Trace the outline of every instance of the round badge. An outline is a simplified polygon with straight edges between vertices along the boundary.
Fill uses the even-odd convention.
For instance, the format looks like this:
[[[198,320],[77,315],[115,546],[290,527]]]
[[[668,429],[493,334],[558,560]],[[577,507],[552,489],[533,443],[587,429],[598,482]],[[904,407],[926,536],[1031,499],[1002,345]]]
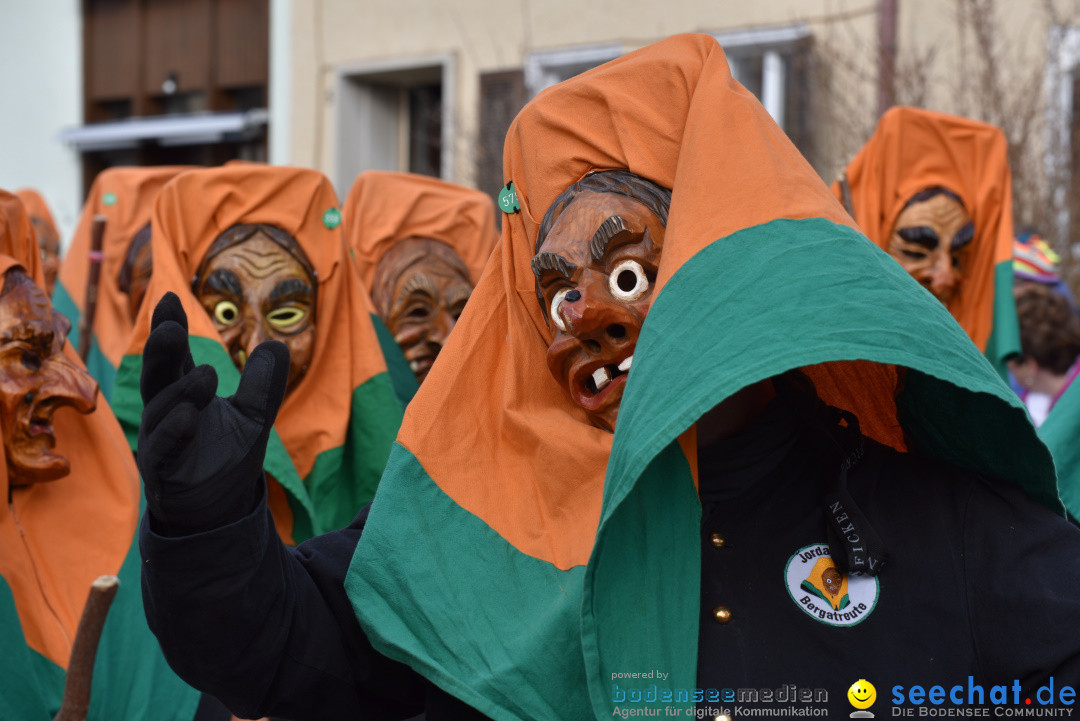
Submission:
[[[498,204],[501,210],[505,213],[516,213],[520,211],[520,207],[515,189],[511,180],[500,192],[498,198]]]
[[[341,220],[341,212],[336,208],[330,208],[324,212],[322,220],[325,227],[332,230],[340,224]]]
[[[117,201],[117,197],[115,193],[109,192],[102,195],[102,201],[105,206],[110,206],[114,205]]]
[[[876,577],[864,575],[853,576],[840,573],[831,557],[828,544],[814,544],[797,550],[786,564],[785,573],[786,587],[791,598],[802,611],[819,622],[834,626],[853,626],[865,620],[875,608],[881,585]]]

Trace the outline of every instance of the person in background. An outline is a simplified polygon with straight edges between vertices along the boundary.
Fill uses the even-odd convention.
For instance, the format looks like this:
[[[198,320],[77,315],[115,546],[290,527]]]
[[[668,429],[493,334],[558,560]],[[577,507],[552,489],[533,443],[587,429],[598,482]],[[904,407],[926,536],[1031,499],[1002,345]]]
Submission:
[[[889,254],[944,305],[1002,375],[1006,376],[1005,359],[1019,351],[1012,294],[1012,251],[1013,235],[1011,178],[1005,136],[997,127],[969,119],[911,107],[893,107],[883,114],[873,135],[847,166],[833,190],[868,237]]]
[[[163,186],[178,174],[195,166],[158,166],[154,167],[115,167],[104,170],[95,179],[83,208],[53,294],[54,305],[72,322],[71,344],[78,348],[80,320],[85,311],[86,293],[89,280],[92,221],[97,214],[105,217],[99,280],[90,347],[86,362],[88,370],[98,383],[106,400],[112,399],[116,373],[129,342],[136,309],[141,302],[140,291],[144,292],[153,265],[149,252],[150,218],[154,201]]]
[[[178,294],[190,320],[195,357],[224,389],[234,389],[253,349],[263,340],[276,339],[289,347],[287,394],[270,438],[264,465],[270,502],[279,535],[288,543],[297,543],[317,533],[345,526],[372,497],[402,418],[403,400],[396,394],[373,322],[370,300],[349,258],[340,227],[341,215],[332,185],[315,170],[246,163],[182,173],[160,191],[152,217],[153,275],[117,377],[114,408],[134,448],[142,411],[139,383],[142,366],[141,352],[149,334],[154,304],[169,291]]]
[[[1021,353],[1007,360],[1009,369],[1023,390],[1021,394],[1036,426],[1041,426],[1055,405],[1071,384],[1080,370],[1077,360],[1080,355],[1080,320],[1064,295],[1041,283],[1031,283],[1017,289],[1016,303],[1021,335]]]
[[[1021,389],[1020,394],[1041,437],[1053,454],[1057,472],[1060,496],[1073,519],[1080,518],[1080,455],[1075,448],[1080,425],[1080,385],[1074,382],[1080,370],[1080,320],[1066,296],[1054,289],[1053,285],[1040,282],[1028,282],[1016,288],[1016,304],[1020,325],[1022,353],[1008,361],[1009,369]]]
[[[345,234],[363,283],[370,290],[377,313],[400,348],[418,383],[422,383],[455,326],[498,238],[492,199],[484,193],[427,176],[370,170],[357,177],[342,207]]]
[[[67,672],[86,674],[87,668],[71,668],[73,642],[92,582],[100,575],[118,575],[120,583],[98,646],[87,720],[206,721],[229,718],[213,699],[206,699],[172,673],[146,624],[139,578],[141,564],[134,543],[140,508],[140,478],[119,425],[66,338],[70,322],[53,309],[43,290],[43,269],[33,231],[18,199],[0,190],[0,427],[3,437],[0,489],[6,501],[0,514],[0,664],[5,681],[0,685],[0,719],[51,719],[60,708]]]

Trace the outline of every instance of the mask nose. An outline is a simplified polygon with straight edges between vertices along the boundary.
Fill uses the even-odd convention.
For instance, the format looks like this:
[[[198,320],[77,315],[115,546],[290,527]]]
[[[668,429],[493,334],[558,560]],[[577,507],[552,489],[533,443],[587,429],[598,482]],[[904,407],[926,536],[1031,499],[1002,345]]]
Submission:
[[[449,336],[457,322],[449,312],[444,310],[438,312],[431,325],[427,334],[427,339],[429,343],[437,344],[440,348],[445,345]]]
[[[946,254],[939,258],[931,270],[929,278],[929,290],[940,300],[947,302],[955,291],[957,284],[957,274],[950,254]]]
[[[640,330],[640,321],[637,315],[625,304],[612,301],[601,293],[589,291],[587,287],[581,286],[566,296],[557,310],[566,328],[566,333],[577,338],[586,352],[595,355],[634,343]]]
[[[247,360],[258,345],[263,342],[271,338],[265,327],[263,322],[256,321],[253,325],[251,332],[240,339],[240,347],[235,354],[234,358],[240,370],[243,370]]]
[[[52,403],[55,407],[72,406],[80,413],[87,414],[95,410],[98,387],[97,382],[84,370],[61,353],[48,360],[48,369],[44,374],[44,380],[38,392],[38,403]]]

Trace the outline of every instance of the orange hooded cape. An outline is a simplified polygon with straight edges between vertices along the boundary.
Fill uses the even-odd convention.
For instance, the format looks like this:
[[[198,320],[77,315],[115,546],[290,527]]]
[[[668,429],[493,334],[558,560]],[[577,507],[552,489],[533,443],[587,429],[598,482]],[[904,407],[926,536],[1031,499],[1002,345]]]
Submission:
[[[671,689],[695,687],[700,569],[700,504],[695,488],[693,426],[702,414],[747,385],[802,366],[827,402],[856,412],[867,435],[900,448],[908,447],[1001,477],[1025,480],[1034,496],[1057,506],[1049,455],[1035,438],[1022,408],[945,310],[891,259],[853,229],[841,206],[756,99],[732,78],[724,53],[710,35],[680,35],[644,48],[543,91],[521,111],[508,132],[504,154],[506,201],[502,238],[438,362],[410,405],[345,582],[355,613],[374,645],[492,718],[587,719],[612,717],[611,675],[629,669],[666,669]],[[655,297],[636,347],[614,436],[594,427],[551,375],[544,360],[551,334],[535,295],[531,264],[540,220],[560,192],[592,171],[624,168],[673,190]],[[1017,441],[1031,454],[1018,463]]]
[[[845,169],[844,177],[850,191],[853,217],[873,243],[886,250],[896,219],[906,204],[919,191],[933,187],[944,187],[960,197],[976,228],[975,239],[964,281],[948,308],[973,341],[1000,369],[1006,357],[1020,351],[1018,328],[1011,290],[1013,231],[1011,177],[1004,134],[995,126],[961,117],[908,107],[893,107],[882,116],[873,135]],[[838,199],[843,197],[841,182],[832,187]]]
[[[89,719],[136,718],[158,704],[168,704],[164,718],[190,719],[199,697],[168,670],[145,621],[141,603],[138,555],[132,552],[140,505],[139,475],[118,422],[99,395],[96,411],[84,415],[67,406],[55,412],[56,452],[70,460],[71,472],[58,480],[11,487],[6,463],[0,458],[0,492],[11,501],[0,515],[0,643],[6,690],[0,697],[0,718],[49,718],[37,714],[57,712],[73,641],[92,580],[105,573],[121,576],[121,588],[111,609],[99,649]],[[0,277],[12,267],[21,266],[39,286],[44,285],[39,252],[31,224],[17,198],[0,190]],[[70,362],[83,367],[69,342],[63,351]],[[143,683],[153,677],[153,691]]]
[[[372,289],[377,264],[384,254],[399,241],[414,237],[434,239],[449,245],[469,267],[472,283],[477,282],[498,239],[494,218],[495,208],[490,197],[479,191],[423,175],[382,171],[367,171],[357,177],[346,198],[343,208],[344,231],[365,288]]]
[[[310,261],[317,279],[316,331],[312,361],[303,379],[284,400],[272,434],[264,468],[271,479],[270,504],[282,538],[298,542],[314,534],[346,525],[372,496],[401,420],[401,404],[395,396],[374,325],[370,301],[350,261],[339,225],[341,217],[333,187],[322,174],[312,170],[251,164],[239,164],[220,168],[196,170],[179,175],[160,192],[153,214],[152,237],[154,273],[118,377],[114,408],[134,444],[142,409],[139,387],[142,348],[148,336],[153,307],[167,290],[177,293],[187,313],[195,361],[213,365],[219,375],[219,394],[231,393],[240,377],[212,322],[192,292],[191,281],[212,242],[227,229],[240,224],[262,223],[276,226],[294,237]]]
[[[32,219],[36,219],[42,222],[50,228],[54,236],[59,240],[59,234],[58,229],[50,209],[43,196],[35,190],[28,188],[17,190],[15,194],[23,204],[27,215]]]
[[[52,214],[43,196],[35,190],[28,188],[24,188],[16,191],[15,195],[21,200],[26,211],[30,218],[44,226],[44,231],[52,236],[57,245],[57,252],[59,252],[60,236],[58,229]],[[53,277],[46,277],[46,284],[41,286],[48,293],[52,292],[51,284],[55,283],[56,279],[57,267],[52,268]],[[38,231],[38,243],[43,242]]]
[[[128,344],[133,324],[128,309],[128,296],[119,289],[118,276],[133,237],[149,223],[154,200],[163,186],[176,175],[195,166],[163,166],[159,167],[118,167],[104,170],[94,181],[60,272],[54,298],[54,306],[70,319],[73,327],[68,341],[77,348],[79,341],[79,319],[84,311],[90,261],[91,228],[94,215],[105,215],[106,223],[102,244],[101,271],[90,351],[86,364],[107,399],[111,398],[115,374]]]

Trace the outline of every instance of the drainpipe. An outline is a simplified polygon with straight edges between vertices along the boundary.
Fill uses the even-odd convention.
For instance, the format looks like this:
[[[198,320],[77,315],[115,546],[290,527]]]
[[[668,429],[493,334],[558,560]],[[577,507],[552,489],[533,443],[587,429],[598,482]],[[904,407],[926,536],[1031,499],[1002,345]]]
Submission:
[[[878,17],[879,54],[878,73],[878,116],[882,114],[889,108],[894,105],[896,100],[895,86],[897,7],[899,0],[879,0]]]

